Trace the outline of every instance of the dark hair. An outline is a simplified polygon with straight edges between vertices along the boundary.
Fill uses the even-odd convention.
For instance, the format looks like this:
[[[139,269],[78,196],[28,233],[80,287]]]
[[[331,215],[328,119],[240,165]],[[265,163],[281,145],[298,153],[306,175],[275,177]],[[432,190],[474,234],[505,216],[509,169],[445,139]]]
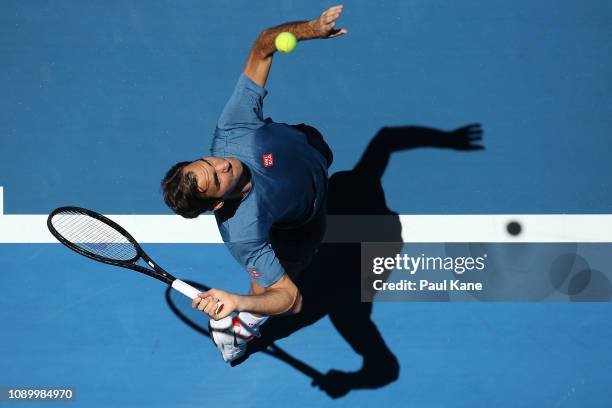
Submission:
[[[197,179],[193,172],[184,172],[184,167],[192,162],[184,161],[176,164],[170,168],[164,177],[161,183],[165,203],[177,214],[187,218],[195,218],[202,213],[213,209],[216,204],[217,199],[202,197],[202,193],[198,190]]]

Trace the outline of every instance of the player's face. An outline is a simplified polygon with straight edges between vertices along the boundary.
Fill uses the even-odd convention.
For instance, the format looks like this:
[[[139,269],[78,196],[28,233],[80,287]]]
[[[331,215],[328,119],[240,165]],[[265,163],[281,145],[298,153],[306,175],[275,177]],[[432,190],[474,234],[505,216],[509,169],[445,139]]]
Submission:
[[[185,167],[185,171],[190,171],[194,173],[198,181],[198,188],[206,197],[217,198],[221,200],[234,198],[236,187],[243,171],[242,163],[238,159],[229,157],[224,158],[220,157],[205,157],[195,161]]]

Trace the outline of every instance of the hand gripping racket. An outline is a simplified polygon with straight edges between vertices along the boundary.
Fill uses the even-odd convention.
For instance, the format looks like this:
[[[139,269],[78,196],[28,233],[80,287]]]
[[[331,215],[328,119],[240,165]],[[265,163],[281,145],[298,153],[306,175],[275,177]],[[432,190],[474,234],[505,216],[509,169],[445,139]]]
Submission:
[[[48,229],[60,242],[77,253],[100,262],[131,269],[160,280],[191,299],[195,298],[201,291],[181,280],[177,279],[154,262],[144,251],[134,238],[122,227],[108,218],[93,211],[77,207],[69,206],[58,208],[52,211],[48,217],[47,222]],[[222,304],[218,302],[216,311],[221,310]],[[142,262],[145,266],[139,265],[138,262]]]

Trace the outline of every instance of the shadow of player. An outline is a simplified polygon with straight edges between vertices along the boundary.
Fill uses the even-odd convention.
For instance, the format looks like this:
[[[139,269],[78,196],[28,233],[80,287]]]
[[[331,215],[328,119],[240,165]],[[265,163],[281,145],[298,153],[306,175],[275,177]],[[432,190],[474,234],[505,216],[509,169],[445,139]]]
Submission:
[[[352,170],[336,172],[330,177],[327,208],[328,215],[337,216],[359,215],[363,217],[333,217],[337,222],[329,225],[325,241],[307,269],[300,274],[296,280],[304,299],[303,308],[299,314],[272,318],[261,329],[261,337],[250,342],[247,353],[231,365],[239,365],[253,353],[264,351],[276,341],[314,323],[327,315],[339,333],[363,360],[361,368],[353,372],[332,370],[313,379],[313,383],[333,398],[341,397],[353,389],[372,389],[384,386],[396,380],[399,375],[399,363],[371,318],[373,304],[361,302],[360,260],[361,243],[335,243],[343,240],[333,238],[351,235],[354,241],[386,242],[398,244],[388,246],[389,256],[399,253],[403,245],[401,226],[398,214],[387,208],[382,182],[382,178],[393,152],[424,147],[444,148],[462,151],[483,150],[483,146],[476,144],[481,140],[482,131],[479,125],[473,124],[448,132],[429,128],[410,126],[382,128],[369,143],[361,158]],[[381,275],[377,279],[386,279],[386,275]],[[355,239],[354,233],[358,233],[359,239]]]

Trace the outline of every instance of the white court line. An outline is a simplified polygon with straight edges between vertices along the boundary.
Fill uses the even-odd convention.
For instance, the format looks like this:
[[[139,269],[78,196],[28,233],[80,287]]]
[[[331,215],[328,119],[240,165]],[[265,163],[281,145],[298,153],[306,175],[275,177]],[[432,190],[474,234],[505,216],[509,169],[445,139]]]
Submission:
[[[562,214],[539,215],[402,215],[398,217],[388,216],[328,216],[328,231],[325,238],[325,242],[362,242],[397,241],[400,233],[403,242],[612,242],[612,214],[566,215]],[[222,243],[213,215],[206,215],[192,221],[175,215],[106,215],[128,230],[140,243]],[[47,215],[5,215],[0,211],[0,243],[56,243],[57,241],[49,232],[46,226]],[[506,229],[507,223],[514,220],[519,221],[523,231],[517,236],[510,235]],[[2,209],[2,187],[0,187],[0,210]]]

